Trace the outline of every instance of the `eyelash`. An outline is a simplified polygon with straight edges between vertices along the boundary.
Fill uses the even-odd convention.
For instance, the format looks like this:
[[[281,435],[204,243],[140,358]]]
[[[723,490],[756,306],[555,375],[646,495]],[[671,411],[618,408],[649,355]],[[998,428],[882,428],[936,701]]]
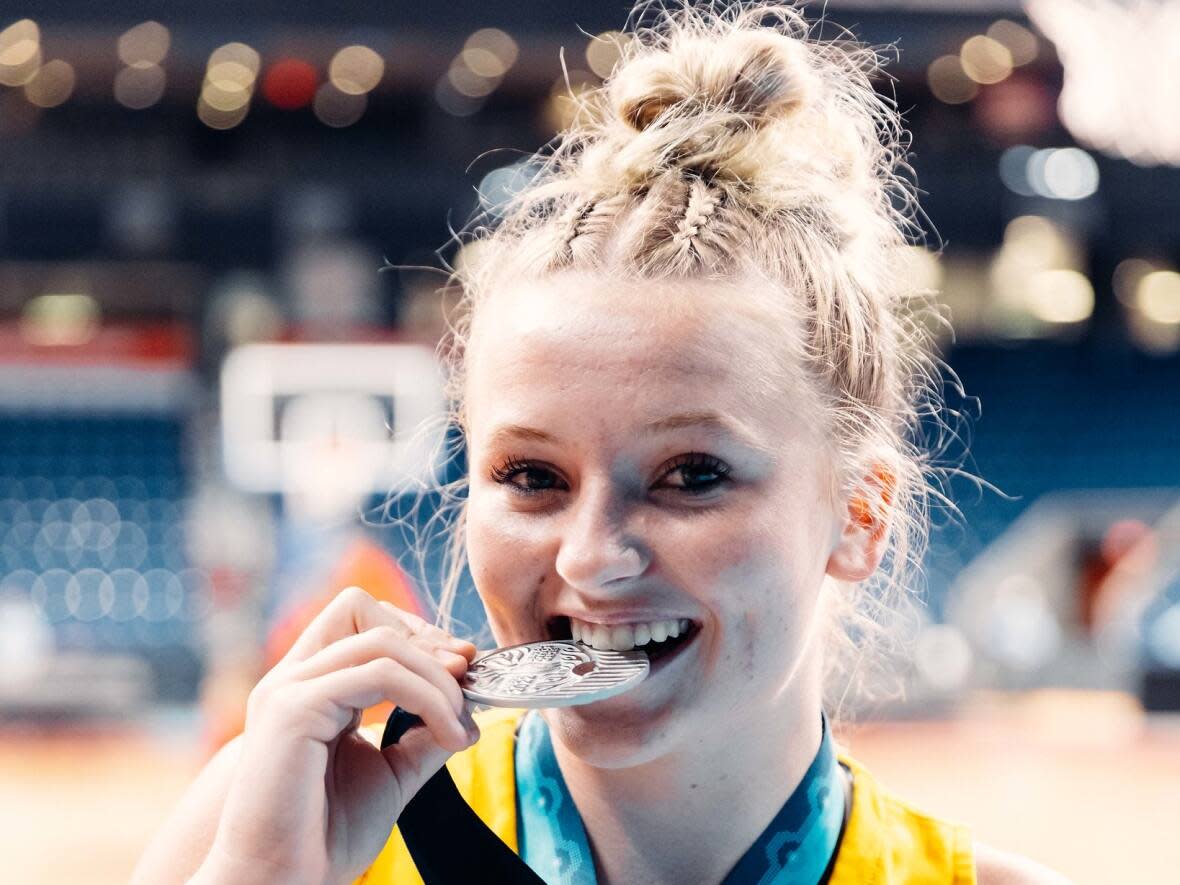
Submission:
[[[699,496],[711,491],[727,481],[731,468],[715,457],[700,452],[690,452],[678,456],[669,464],[664,475],[687,468],[705,468],[716,477],[697,487],[677,487],[680,491],[691,496]],[[552,471],[542,465],[532,461],[509,458],[504,463],[491,469],[491,476],[495,482],[511,486],[516,493],[526,496],[536,496],[552,490],[552,488],[536,489],[519,486],[509,481],[516,475],[530,471],[543,472],[553,475]]]

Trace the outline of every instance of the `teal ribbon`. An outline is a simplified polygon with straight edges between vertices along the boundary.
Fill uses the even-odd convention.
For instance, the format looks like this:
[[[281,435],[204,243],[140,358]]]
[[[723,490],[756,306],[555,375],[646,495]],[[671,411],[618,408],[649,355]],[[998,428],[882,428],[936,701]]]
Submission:
[[[821,744],[803,779],[759,837],[724,879],[722,885],[816,885],[823,882],[839,841],[846,806],[843,781],[826,718],[823,714]],[[515,747],[518,836],[521,858],[549,885],[596,885],[596,875],[585,828],[560,772],[546,723],[540,715],[531,711],[522,718]]]

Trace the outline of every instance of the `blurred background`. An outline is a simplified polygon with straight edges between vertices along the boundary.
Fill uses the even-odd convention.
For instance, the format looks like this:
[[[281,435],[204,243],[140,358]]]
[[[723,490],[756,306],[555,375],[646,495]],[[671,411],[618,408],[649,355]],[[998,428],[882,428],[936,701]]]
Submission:
[[[443,404],[434,352],[448,295],[432,267],[464,261],[447,239],[478,208],[494,212],[571,110],[561,52],[573,91],[601,81],[615,61],[628,2],[462,0],[425,4],[253,0],[250,4],[45,1],[0,4],[0,849],[7,882],[123,882],[155,827],[208,756],[242,727],[246,693],[333,594],[351,583],[427,616],[442,557],[437,501],[405,492],[423,478],[462,475],[457,440],[410,433]],[[948,309],[956,334],[940,332],[953,434],[930,428],[930,443],[963,472],[949,474],[926,561],[927,600],[903,665],[907,697],[867,709],[846,743],[886,784],[921,806],[971,824],[980,840],[1030,855],[1085,883],[1175,881],[1180,852],[1171,832],[1180,816],[1180,99],[1180,4],[1161,0],[830,2],[820,36],[839,37],[838,25],[894,57],[879,85],[904,112],[932,245],[911,250],[915,273]],[[457,614],[473,632],[482,628],[480,603],[465,591]]]

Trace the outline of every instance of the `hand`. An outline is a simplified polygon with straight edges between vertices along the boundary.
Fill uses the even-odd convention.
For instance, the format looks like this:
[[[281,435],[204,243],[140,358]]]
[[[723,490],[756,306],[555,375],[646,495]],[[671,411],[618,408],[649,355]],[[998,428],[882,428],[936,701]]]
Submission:
[[[203,873],[218,881],[348,882],[360,875],[380,852],[404,806],[453,753],[472,745],[479,735],[458,684],[476,650],[474,646],[353,586],[343,591],[311,622],[285,657],[261,679],[249,696],[242,750]],[[388,700],[421,717],[425,727],[412,728],[397,744],[381,751],[355,732],[362,709]]]

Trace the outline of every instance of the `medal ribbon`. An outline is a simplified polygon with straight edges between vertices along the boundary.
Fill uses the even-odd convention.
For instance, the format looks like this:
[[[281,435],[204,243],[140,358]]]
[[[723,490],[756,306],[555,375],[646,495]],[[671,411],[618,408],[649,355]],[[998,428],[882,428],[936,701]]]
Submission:
[[[725,878],[722,885],[816,885],[825,881],[840,836],[845,816],[844,778],[840,771],[826,717],[821,712],[822,734],[819,750],[800,783],[761,834]],[[539,714],[530,710],[520,723],[515,755],[520,857],[549,885],[596,885],[596,875],[584,826],[563,779],[553,749],[547,725]]]

